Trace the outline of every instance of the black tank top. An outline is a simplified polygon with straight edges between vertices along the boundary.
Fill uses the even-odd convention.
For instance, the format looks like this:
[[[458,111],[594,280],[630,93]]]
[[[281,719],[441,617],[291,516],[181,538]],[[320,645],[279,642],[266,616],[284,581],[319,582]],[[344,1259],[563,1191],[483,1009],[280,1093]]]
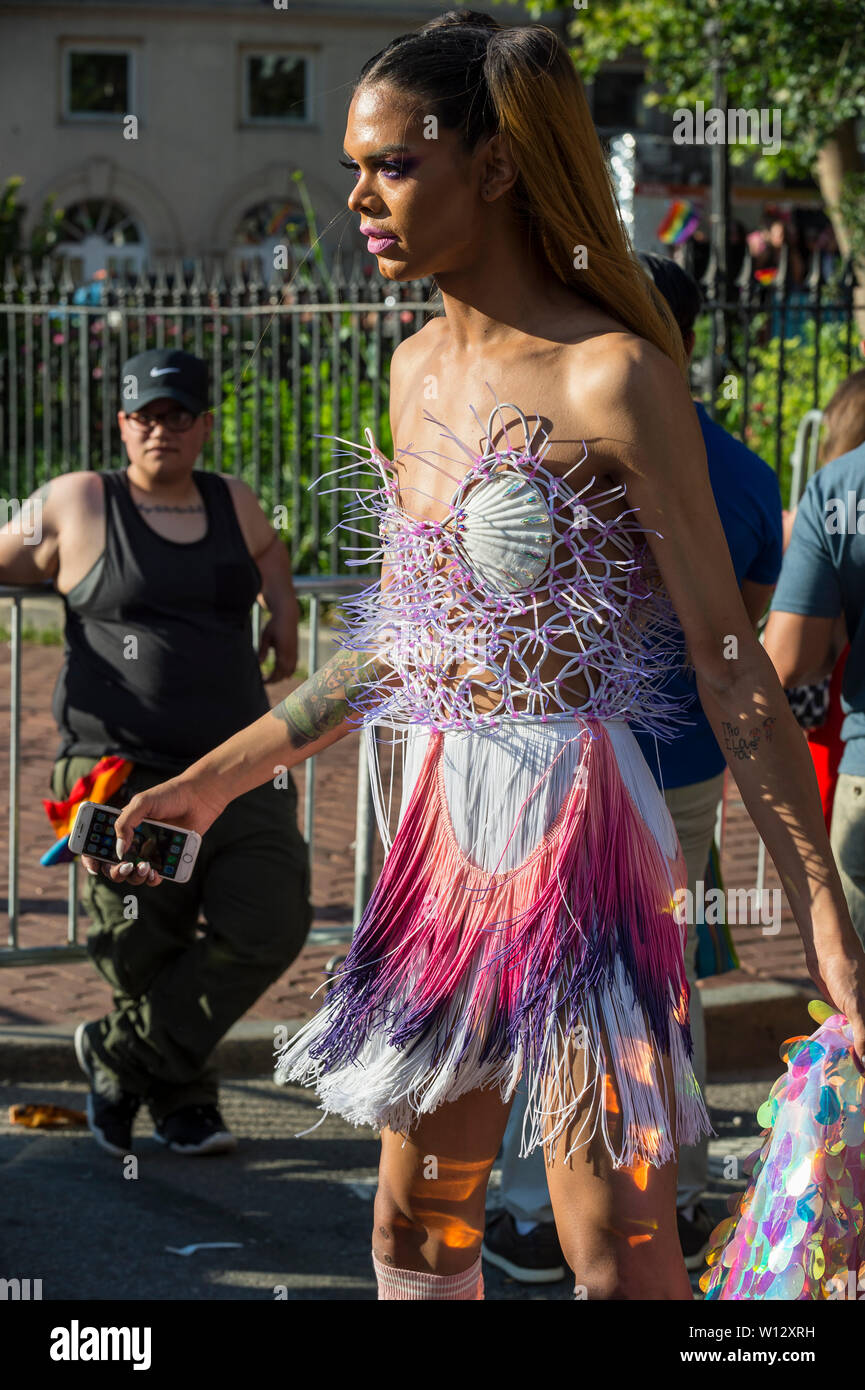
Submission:
[[[204,501],[208,526],[204,538],[187,544],[160,537],[146,522],[132,500],[125,472],[101,470],[105,497],[106,543],[104,552],[84,578],[65,597],[65,660],[55,688],[52,709],[62,736],[57,756],[119,754],[137,763],[180,771],[271,708],[252,644],[251,608],[261,588],[261,575],[243,540],[227,483],[218,475],[194,469],[192,476]]]

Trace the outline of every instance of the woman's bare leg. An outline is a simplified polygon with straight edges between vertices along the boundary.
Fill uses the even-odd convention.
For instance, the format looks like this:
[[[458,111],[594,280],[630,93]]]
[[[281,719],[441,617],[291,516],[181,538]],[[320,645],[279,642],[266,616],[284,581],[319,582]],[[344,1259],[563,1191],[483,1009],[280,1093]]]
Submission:
[[[507,1124],[510,1104],[503,1102],[497,1089],[476,1090],[422,1118],[407,1139],[389,1129],[383,1130],[378,1190],[375,1203],[373,1253],[379,1261],[399,1269],[447,1275],[465,1272],[477,1261],[484,1232],[484,1217],[487,1182]]]
[[[658,1167],[640,1165],[635,1169],[615,1168],[602,1136],[597,1135],[572,1154],[566,1165],[562,1160],[586,1113],[585,1108],[570,1130],[566,1145],[555,1150],[553,1164],[546,1167],[550,1196],[563,1253],[574,1274],[577,1296],[598,1300],[691,1300],[693,1296],[678,1238],[676,1215],[677,1160]],[[574,1049],[573,1075],[579,1093],[583,1086],[589,1051]],[[615,1147],[621,1135],[621,1116],[608,1113],[608,1128]],[[668,1095],[673,1095],[670,1061],[665,1059],[664,1072]]]

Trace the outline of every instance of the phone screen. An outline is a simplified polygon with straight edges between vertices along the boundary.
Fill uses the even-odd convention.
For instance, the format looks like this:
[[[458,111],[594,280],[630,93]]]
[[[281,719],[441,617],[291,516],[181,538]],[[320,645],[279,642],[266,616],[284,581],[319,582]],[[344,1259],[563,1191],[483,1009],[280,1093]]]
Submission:
[[[187,837],[186,833],[155,824],[145,820],[135,827],[133,838],[124,855],[124,861],[144,860],[162,876],[168,878],[175,877]],[[114,827],[118,814],[98,807],[93,813],[84,848],[82,853],[117,864],[121,862],[116,853]]]

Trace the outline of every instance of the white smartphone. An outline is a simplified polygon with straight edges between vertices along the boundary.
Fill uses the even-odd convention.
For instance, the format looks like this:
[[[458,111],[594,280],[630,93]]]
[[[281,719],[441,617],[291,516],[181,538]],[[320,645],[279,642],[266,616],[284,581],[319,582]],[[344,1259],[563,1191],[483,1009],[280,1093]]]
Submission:
[[[143,860],[165,879],[179,883],[189,881],[201,844],[201,836],[196,832],[169,824],[145,820],[135,827],[132,842],[128,845],[122,861],[117,857],[115,843],[116,839],[114,826],[121,809],[84,800],[79,806],[69,841],[69,851],[74,854],[85,854],[100,861],[116,865],[122,862]]]

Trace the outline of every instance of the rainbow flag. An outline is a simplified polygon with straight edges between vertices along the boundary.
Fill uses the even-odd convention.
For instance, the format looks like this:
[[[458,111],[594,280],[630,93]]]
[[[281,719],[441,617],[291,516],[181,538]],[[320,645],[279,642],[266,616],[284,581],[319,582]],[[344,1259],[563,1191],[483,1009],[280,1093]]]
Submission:
[[[58,842],[49,849],[40,861],[44,865],[70,861],[75,857],[68,850],[67,845],[79,804],[86,800],[102,803],[110,802],[110,798],[128,777],[134,766],[132,762],[117,755],[106,755],[98,761],[90,771],[78,779],[72,788],[68,797],[63,800],[54,800],[43,798],[42,804],[55,831]]]
[[[267,225],[266,229],[267,235],[276,235],[283,230],[292,216],[297,210],[295,206],[289,202],[280,206],[272,215]]]
[[[673,200],[656,232],[657,237],[663,244],[680,244],[688,239],[699,225],[700,216],[693,204],[685,200]]]

